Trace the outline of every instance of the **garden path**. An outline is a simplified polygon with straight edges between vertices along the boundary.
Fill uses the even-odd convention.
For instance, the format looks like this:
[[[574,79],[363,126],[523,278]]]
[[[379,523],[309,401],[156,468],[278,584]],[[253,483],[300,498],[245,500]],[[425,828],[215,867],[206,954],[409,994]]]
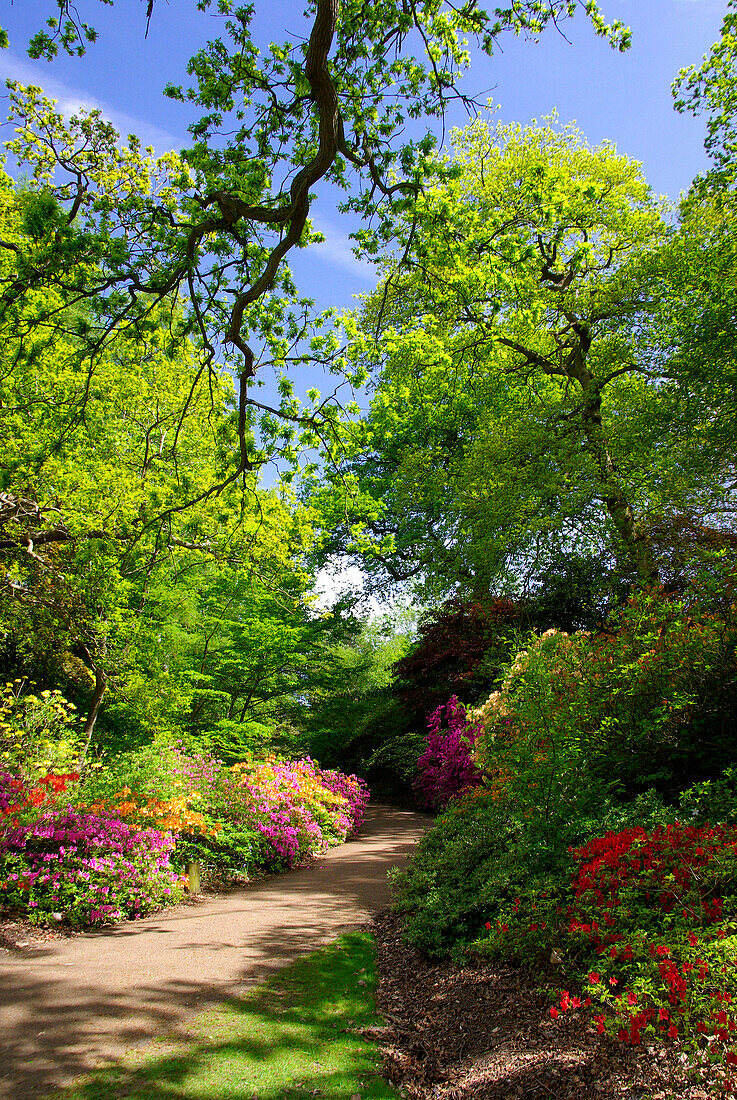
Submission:
[[[159,915],[105,929],[0,953],[0,1097],[15,1100],[38,1097],[106,1060],[163,1033],[175,1033],[195,1011],[248,988],[300,954],[312,950],[365,921],[388,903],[387,870],[402,861],[431,820],[426,816],[386,806],[370,805],[358,837],[336,848],[313,865],[196,904],[182,905]]]

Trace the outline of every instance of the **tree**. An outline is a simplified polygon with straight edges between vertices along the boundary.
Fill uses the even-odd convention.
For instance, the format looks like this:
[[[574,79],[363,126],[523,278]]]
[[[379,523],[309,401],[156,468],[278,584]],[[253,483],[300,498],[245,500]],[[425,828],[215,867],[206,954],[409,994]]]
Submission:
[[[186,331],[196,334],[202,348],[201,370],[206,374],[224,361],[238,378],[240,456],[231,480],[263,461],[248,436],[248,409],[264,412],[264,439],[274,445],[283,428],[274,426],[274,417],[293,425],[282,442],[288,454],[296,434],[306,446],[321,444],[330,452],[339,442],[336,405],[313,396],[311,408],[300,410],[286,377],[281,384],[282,402],[268,409],[248,391],[258,367],[269,361],[284,369],[301,356],[294,347],[311,329],[283,261],[290,249],[315,239],[308,222],[311,190],[322,179],[352,191],[348,206],[381,221],[412,204],[440,164],[429,156],[435,141],[430,135],[408,141],[404,133],[413,118],[441,118],[453,99],[475,108],[458,86],[469,61],[466,38],[490,54],[505,31],[533,37],[582,8],[596,31],[624,50],[630,38],[622,24],[606,25],[595,0],[521,0],[488,13],[472,2],[459,5],[438,0],[408,0],[402,3],[314,0],[308,5],[309,33],[258,52],[251,35],[252,7],[219,0],[215,14],[224,20],[224,35],[207,43],[190,61],[191,88],[168,86],[167,95],[191,104],[198,116],[191,125],[192,147],[154,162],[134,140],[119,149],[115,132],[94,112],[65,122],[36,89],[11,88],[11,110],[20,134],[9,146],[43,205],[45,231],[30,251],[6,241],[18,265],[18,276],[5,288],[5,308],[30,292],[53,289],[68,304],[82,299],[94,303],[94,319],[77,349],[91,369],[98,348],[120,327],[137,329],[161,303],[183,299]],[[31,40],[30,55],[52,57],[60,48],[81,54],[96,32],[67,0],[60,0],[50,23]],[[155,16],[155,4],[148,3],[147,20]]]
[[[638,166],[606,144],[593,150],[571,126],[491,127],[479,121],[455,136],[454,177],[423,196],[409,218],[398,218],[391,228],[403,263],[387,260],[383,282],[365,309],[356,345],[373,370],[374,399],[349,472],[355,483],[355,511],[338,529],[341,544],[374,559],[396,578],[424,575],[446,591],[459,584],[478,599],[528,578],[574,547],[585,556],[615,558],[645,586],[657,580],[658,568],[647,533],[649,518],[684,506],[704,511],[719,498],[726,468],[721,455],[704,445],[705,419],[670,378],[667,343],[660,328],[660,306],[668,293],[671,231]]]
[[[735,79],[735,62],[737,58],[737,2],[728,0],[720,39],[703,59],[700,68],[693,65],[681,70],[673,85],[676,109],[681,112],[689,111],[694,115],[707,115],[707,134],[705,146],[714,166],[707,176],[708,184],[723,187],[734,183],[737,160],[737,83]]]
[[[735,461],[734,442],[737,435],[734,400],[737,383],[734,350],[737,333],[737,311],[733,289],[737,275],[737,4],[729,0],[720,38],[698,68],[693,66],[681,71],[673,87],[677,110],[707,116],[707,134],[705,145],[713,166],[702,176],[696,178],[681,205],[681,227],[674,245],[672,296],[665,325],[682,382],[711,420],[710,434],[732,472],[724,480],[724,495],[708,519],[720,528],[734,516]]]
[[[91,745],[104,694],[112,686],[112,705],[136,731],[183,729],[192,696],[192,680],[185,677],[182,634],[196,634],[195,652],[210,628],[207,588],[251,601],[251,607],[281,600],[281,618],[299,620],[308,579],[299,559],[310,536],[306,515],[282,494],[260,491],[254,474],[241,487],[226,486],[217,498],[204,490],[226,479],[235,433],[232,385],[214,377],[208,390],[198,390],[194,346],[181,332],[179,315],[162,307],[150,314],[145,329],[120,331],[100,348],[91,371],[81,370],[76,353],[79,330],[87,326],[88,308],[64,306],[63,296],[35,293],[16,302],[3,321],[0,357],[0,434],[5,442],[0,461],[0,555],[3,564],[0,604],[1,641],[38,677],[70,687],[86,708],[85,741]],[[15,188],[6,176],[0,182],[0,236],[19,247],[48,223],[37,224],[38,196]],[[43,315],[56,314],[55,326],[64,332],[51,345],[43,330]],[[6,286],[14,275],[7,250],[0,268]],[[230,689],[234,696],[247,689],[230,668]],[[193,591],[201,595],[195,614]],[[244,645],[240,664],[248,664]]]
[[[424,616],[409,652],[394,664],[395,692],[411,719],[414,728],[424,733],[428,716],[453,696],[458,696],[466,703],[476,703],[489,692],[501,668],[508,658],[511,638],[522,624],[521,609],[510,600],[499,599],[483,604],[469,604],[454,599]]]
[[[311,674],[297,720],[301,726],[309,749],[322,763],[358,773],[367,778],[373,791],[396,797],[406,797],[422,741],[408,725],[406,716],[398,705],[392,683],[394,664],[407,650],[409,627],[405,613],[395,607],[393,613],[380,619],[363,621],[350,617],[336,617],[323,634],[321,650],[313,659]]]

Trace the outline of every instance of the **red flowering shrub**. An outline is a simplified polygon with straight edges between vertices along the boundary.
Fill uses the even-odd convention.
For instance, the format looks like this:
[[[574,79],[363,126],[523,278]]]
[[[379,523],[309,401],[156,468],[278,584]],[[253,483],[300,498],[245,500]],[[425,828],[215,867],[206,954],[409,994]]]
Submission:
[[[604,835],[570,852],[576,866],[569,885],[550,891],[547,896],[521,895],[476,944],[482,952],[513,956],[535,948],[558,951],[583,993],[578,997],[565,990],[551,1009],[551,1017],[575,1009],[590,1009],[598,1032],[607,1031],[624,1042],[639,1045],[646,1038],[683,1038],[692,1046],[698,1059],[716,1063],[719,1083],[727,1091],[733,1090],[732,1067],[737,1065],[737,825],[697,827],[671,824],[649,831],[637,827]]]
[[[51,773],[41,777],[35,784],[26,783],[21,777],[5,771],[0,771],[0,820],[4,817],[16,819],[33,819],[43,810],[57,803],[60,795],[66,793],[68,789],[79,781],[79,773],[55,774]]]
[[[429,809],[441,809],[456,795],[466,788],[477,786],[481,780],[471,755],[474,742],[479,732],[478,726],[468,722],[465,708],[454,695],[447,704],[439,706],[428,718],[428,733],[425,751],[417,761],[417,774],[413,785],[420,804]]]

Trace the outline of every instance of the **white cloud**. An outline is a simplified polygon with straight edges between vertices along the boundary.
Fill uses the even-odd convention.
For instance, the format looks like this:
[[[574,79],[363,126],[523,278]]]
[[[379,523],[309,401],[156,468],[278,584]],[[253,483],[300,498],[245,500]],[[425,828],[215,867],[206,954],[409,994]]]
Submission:
[[[352,251],[352,243],[349,237],[344,233],[332,222],[320,214],[311,214],[311,220],[314,227],[325,236],[324,243],[311,246],[312,254],[325,262],[348,271],[355,276],[373,285],[377,283],[377,273],[371,265],[357,258]]]
[[[7,50],[1,50],[0,55],[0,80],[12,79],[22,84],[40,86],[48,97],[57,101],[59,109],[67,118],[81,110],[99,109],[106,120],[112,123],[124,138],[135,133],[145,146],[152,146],[157,154],[181,147],[185,143],[171,134],[140,119],[135,118],[99,100],[82,90],[71,87],[46,73],[42,67],[15,56]]]

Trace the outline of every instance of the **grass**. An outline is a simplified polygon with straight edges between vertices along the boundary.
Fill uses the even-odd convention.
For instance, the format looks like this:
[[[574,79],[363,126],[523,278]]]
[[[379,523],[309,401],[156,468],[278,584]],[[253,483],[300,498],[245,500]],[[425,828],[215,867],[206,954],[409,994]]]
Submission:
[[[82,1078],[64,1090],[51,1094],[54,1100],[177,1100],[277,1100],[311,1100],[322,1097],[333,1100],[392,1100],[400,1095],[380,1076],[377,1046],[361,1036],[360,1030],[376,1023],[374,992],[376,978],[375,953],[371,936],[363,932],[347,933],[328,946],[296,961],[263,986],[193,1018],[184,1039],[162,1039]]]

